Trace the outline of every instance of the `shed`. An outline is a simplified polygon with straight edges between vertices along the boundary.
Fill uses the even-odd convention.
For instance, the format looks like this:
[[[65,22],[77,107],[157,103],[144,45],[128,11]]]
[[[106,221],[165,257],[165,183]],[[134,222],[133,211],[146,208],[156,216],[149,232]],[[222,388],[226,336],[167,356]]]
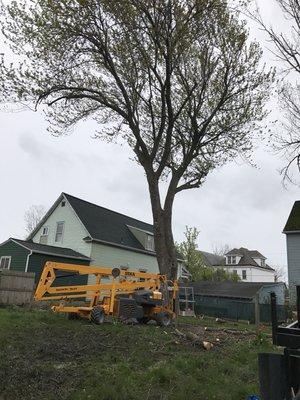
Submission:
[[[253,321],[255,312],[255,301],[258,297],[260,308],[261,320],[264,322],[270,322],[270,292],[276,292],[279,318],[285,320],[285,308],[284,303],[286,286],[284,282],[274,283],[229,282],[197,281],[190,284],[194,289],[195,305],[196,314],[198,313],[227,318],[240,319]]]
[[[270,302],[270,293],[275,292],[277,299],[277,304],[283,305],[284,303],[286,286],[283,282],[274,283],[276,282],[267,283],[269,282],[256,283],[250,282],[225,282],[203,281],[190,283],[194,290],[194,294],[197,295],[225,298],[250,301],[253,302],[257,294],[258,295],[260,304],[265,304]]]
[[[0,245],[0,269],[8,269],[14,271],[32,272],[35,273],[35,282],[38,282],[39,279],[44,266],[47,261],[58,262],[70,264],[90,265],[90,258],[69,248],[51,246],[13,238],[11,238]],[[87,284],[87,275],[71,276],[61,278],[61,284]]]

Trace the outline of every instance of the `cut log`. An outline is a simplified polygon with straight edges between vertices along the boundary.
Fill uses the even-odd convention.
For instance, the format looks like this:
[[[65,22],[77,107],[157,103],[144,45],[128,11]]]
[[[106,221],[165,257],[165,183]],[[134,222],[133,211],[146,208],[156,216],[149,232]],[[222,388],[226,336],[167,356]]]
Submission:
[[[202,344],[204,349],[209,351],[210,350],[212,349],[214,345],[210,342],[205,341],[204,340]]]

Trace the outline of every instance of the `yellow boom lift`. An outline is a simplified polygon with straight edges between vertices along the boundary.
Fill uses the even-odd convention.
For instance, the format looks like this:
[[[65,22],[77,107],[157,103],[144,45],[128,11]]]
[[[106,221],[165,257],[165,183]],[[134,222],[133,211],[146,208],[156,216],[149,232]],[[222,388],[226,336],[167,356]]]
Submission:
[[[104,323],[105,316],[112,315],[124,320],[135,319],[140,323],[146,323],[151,320],[155,320],[159,326],[168,326],[175,317],[176,301],[178,290],[177,281],[168,281],[165,275],[152,274],[115,268],[94,267],[71,264],[67,264],[52,262],[46,262],[34,296],[35,301],[49,301],[53,302],[60,301],[58,305],[51,306],[54,312],[68,313],[71,318],[79,316],[86,317],[96,324]],[[59,279],[77,275],[94,275],[94,284],[79,285],[57,286]],[[80,306],[71,305],[71,301],[83,299]]]

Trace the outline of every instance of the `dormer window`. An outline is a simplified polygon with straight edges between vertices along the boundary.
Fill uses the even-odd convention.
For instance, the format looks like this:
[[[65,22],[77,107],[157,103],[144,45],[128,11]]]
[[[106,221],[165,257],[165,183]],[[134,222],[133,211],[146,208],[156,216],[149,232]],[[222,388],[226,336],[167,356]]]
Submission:
[[[265,260],[263,259],[261,259],[261,266],[264,267],[265,267]]]
[[[145,247],[147,250],[154,251],[154,237],[152,235],[148,235],[147,233],[146,238],[146,243]]]
[[[234,265],[236,264],[236,256],[234,255],[230,255],[232,256],[227,256],[227,264]]]

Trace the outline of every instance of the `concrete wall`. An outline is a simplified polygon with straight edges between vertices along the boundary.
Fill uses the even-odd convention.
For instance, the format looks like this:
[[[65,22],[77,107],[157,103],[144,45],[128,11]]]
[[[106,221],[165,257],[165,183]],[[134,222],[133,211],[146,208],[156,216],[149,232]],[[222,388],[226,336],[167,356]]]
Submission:
[[[65,205],[63,208],[61,202],[49,217],[43,226],[47,226],[49,229],[49,233],[47,243],[47,245],[70,248],[80,253],[89,257],[91,252],[91,243],[87,243],[82,239],[89,235],[87,231],[82,224],[75,213],[70,205],[67,200],[63,200],[65,201]],[[55,242],[55,238],[56,232],[57,222],[64,222],[64,228],[63,237],[60,242]],[[42,226],[34,236],[32,240],[37,243],[39,243],[43,227]]]
[[[293,305],[296,301],[296,285],[300,285],[300,233],[294,233],[296,234],[289,233],[291,234],[286,234],[287,252],[288,271],[288,275],[290,295],[290,300]]]

